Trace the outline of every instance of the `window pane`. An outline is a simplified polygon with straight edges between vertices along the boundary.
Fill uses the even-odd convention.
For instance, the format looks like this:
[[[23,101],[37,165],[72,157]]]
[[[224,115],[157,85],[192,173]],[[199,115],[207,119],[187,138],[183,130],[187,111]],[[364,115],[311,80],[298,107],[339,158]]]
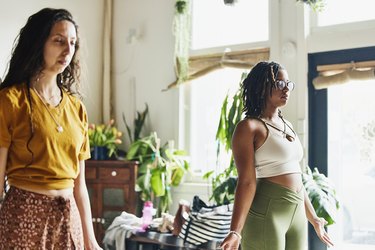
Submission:
[[[225,5],[223,0],[193,0],[192,19],[192,49],[198,49],[236,44],[240,44],[268,40],[268,21],[269,17],[268,12],[268,0],[242,0],[238,1],[233,5]]]
[[[329,88],[328,93],[328,170],[330,178],[335,182],[340,199],[342,203],[341,206],[340,219],[337,224],[328,228],[335,238],[336,244],[334,249],[341,250],[362,250],[375,249],[375,195],[372,194],[375,189],[375,100],[374,96],[375,90],[375,81],[352,82],[345,85]]]
[[[323,11],[318,13],[318,26],[323,26],[355,22],[375,19],[374,9],[375,5],[374,0],[355,0],[357,1],[349,0],[329,0],[325,2],[325,7]]]
[[[229,158],[223,153],[218,165],[216,156],[217,146],[216,139],[215,139],[219,121],[222,104],[227,93],[231,96],[238,90],[242,73],[245,71],[241,69],[226,68],[215,71],[207,75],[192,81],[189,87],[190,91],[190,148],[191,164],[194,172],[198,174],[203,174],[208,171],[216,169],[219,171],[229,166]]]

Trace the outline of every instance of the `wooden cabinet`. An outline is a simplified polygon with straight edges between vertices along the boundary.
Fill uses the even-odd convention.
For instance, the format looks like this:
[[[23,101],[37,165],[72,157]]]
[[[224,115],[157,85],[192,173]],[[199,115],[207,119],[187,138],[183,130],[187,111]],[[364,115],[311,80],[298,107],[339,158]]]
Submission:
[[[128,161],[101,161],[89,160],[84,164],[86,165],[85,172],[86,182],[89,194],[94,228],[95,234],[98,241],[101,245],[105,231],[112,222],[115,217],[121,214],[122,211],[135,214],[136,213],[137,197],[135,190],[135,184],[137,176],[137,163]]]

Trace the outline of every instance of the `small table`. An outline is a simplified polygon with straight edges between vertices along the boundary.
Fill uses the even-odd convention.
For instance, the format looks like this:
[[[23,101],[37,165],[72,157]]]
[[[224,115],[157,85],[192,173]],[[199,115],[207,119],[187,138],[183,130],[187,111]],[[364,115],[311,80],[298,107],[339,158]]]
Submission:
[[[219,249],[220,242],[212,241],[207,242],[198,246],[188,243],[184,243],[183,239],[173,235],[169,233],[162,233],[150,231],[149,232],[139,233],[134,234],[130,238],[126,239],[126,250],[177,250],[215,250]]]

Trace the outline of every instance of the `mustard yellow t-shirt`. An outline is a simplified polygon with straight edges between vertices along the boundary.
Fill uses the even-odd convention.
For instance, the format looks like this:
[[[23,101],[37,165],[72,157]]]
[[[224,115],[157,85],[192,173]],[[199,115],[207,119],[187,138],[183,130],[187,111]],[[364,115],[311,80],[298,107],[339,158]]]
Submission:
[[[49,110],[55,119],[63,128],[63,132],[58,132],[56,123],[46,109],[42,102],[33,89],[30,89],[30,96],[32,104],[32,112],[27,95],[27,84],[21,84],[0,90],[0,147],[5,147],[9,149],[6,168],[9,184],[20,188],[25,187],[44,189],[62,189],[69,188],[74,186],[74,179],[79,175],[79,161],[90,158],[90,152],[88,134],[88,123],[86,110],[82,102],[77,98],[62,90],[62,99],[59,105],[55,107],[48,106]],[[34,134],[31,133],[31,120],[34,128]]]

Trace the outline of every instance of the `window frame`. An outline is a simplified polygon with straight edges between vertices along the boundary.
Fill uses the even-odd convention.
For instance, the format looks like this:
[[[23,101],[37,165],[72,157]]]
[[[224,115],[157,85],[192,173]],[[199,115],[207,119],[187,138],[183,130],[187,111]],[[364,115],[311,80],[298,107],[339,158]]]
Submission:
[[[308,135],[308,162],[309,166],[317,167],[319,171],[327,176],[328,170],[328,144],[327,140],[328,136],[328,123],[327,100],[328,94],[327,89],[316,90],[311,81],[318,75],[317,68],[318,65],[338,64],[352,62],[350,61],[358,62],[375,60],[375,46],[361,48],[338,50],[334,51],[314,53],[308,54],[308,122],[309,126]],[[309,249],[322,250],[327,250],[327,248],[318,238],[313,227],[309,223]]]

